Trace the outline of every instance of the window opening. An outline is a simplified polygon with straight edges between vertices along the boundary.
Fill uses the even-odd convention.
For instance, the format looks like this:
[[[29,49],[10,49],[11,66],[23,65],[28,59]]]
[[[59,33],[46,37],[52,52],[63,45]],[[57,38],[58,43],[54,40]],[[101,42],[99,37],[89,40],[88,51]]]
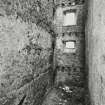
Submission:
[[[64,19],[63,26],[65,26],[76,25],[77,23],[76,19],[77,21],[76,12],[75,10],[70,10],[68,11],[64,11]]]

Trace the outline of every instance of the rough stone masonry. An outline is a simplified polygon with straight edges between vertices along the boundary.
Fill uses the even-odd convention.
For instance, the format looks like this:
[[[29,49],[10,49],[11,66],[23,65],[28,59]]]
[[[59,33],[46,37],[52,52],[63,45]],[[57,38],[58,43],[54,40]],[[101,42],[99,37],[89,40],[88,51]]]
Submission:
[[[76,3],[77,6],[73,6],[78,10],[78,18],[77,25],[73,27],[64,27],[60,26],[62,22],[62,13],[56,18],[56,8],[59,3],[59,0],[24,0],[26,1],[20,0],[0,0],[0,105],[62,105],[76,105],[76,104],[80,105],[84,105],[85,101],[85,96],[87,95],[87,91],[83,91],[86,89],[85,86],[85,70],[84,63],[85,59],[84,50],[85,37],[84,30],[83,11],[86,9],[81,8],[84,0],[79,0]],[[62,46],[62,40],[65,42],[68,38],[76,41],[76,52],[71,54],[64,54],[61,46],[58,50],[57,44],[60,40]],[[60,1],[60,4],[65,7],[65,4],[69,4],[70,7],[75,0],[68,1]],[[87,101],[86,105],[89,105]],[[62,7],[60,11],[62,12]]]

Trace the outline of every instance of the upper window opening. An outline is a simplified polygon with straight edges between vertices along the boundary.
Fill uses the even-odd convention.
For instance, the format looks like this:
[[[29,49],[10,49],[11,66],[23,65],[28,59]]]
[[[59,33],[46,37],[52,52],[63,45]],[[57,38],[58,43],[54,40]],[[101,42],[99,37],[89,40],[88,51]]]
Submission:
[[[77,24],[76,19],[76,11],[74,10],[67,10],[69,11],[64,11],[64,21],[63,26],[65,26],[76,25]]]

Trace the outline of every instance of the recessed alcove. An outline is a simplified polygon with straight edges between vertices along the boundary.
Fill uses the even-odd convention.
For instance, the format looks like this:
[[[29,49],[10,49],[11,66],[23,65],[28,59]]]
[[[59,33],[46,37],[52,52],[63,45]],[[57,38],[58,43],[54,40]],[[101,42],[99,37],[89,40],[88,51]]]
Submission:
[[[76,51],[76,41],[74,40],[66,40],[68,41],[63,41],[64,47],[64,53],[75,53]]]
[[[74,41],[68,41],[65,43],[65,47],[68,49],[74,49],[75,48],[75,44]]]

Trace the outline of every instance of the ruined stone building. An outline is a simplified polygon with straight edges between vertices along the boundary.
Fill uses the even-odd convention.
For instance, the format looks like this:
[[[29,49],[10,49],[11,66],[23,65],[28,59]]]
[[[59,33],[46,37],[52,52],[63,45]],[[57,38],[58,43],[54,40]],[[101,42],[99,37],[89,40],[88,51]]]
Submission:
[[[56,33],[54,55],[54,64],[56,73],[54,82],[55,88],[55,89],[50,92],[52,93],[49,93],[47,99],[48,97],[47,102],[45,101],[44,105],[50,105],[54,104],[54,101],[52,101],[53,99],[57,101],[56,103],[57,105],[61,104],[68,105],[71,103],[73,105],[78,105],[89,104],[85,99],[86,95],[88,95],[88,88],[86,87],[87,83],[87,78],[86,80],[87,73],[85,70],[85,22],[86,12],[85,3],[83,2],[79,3],[81,2],[76,3],[74,0],[73,2],[67,1],[65,0],[64,2],[59,0],[59,2],[57,1],[55,1],[55,5],[56,9],[55,8],[54,23],[54,29]]]
[[[105,74],[104,70],[105,66],[105,47],[105,36],[104,38],[105,30],[105,1],[103,0],[0,0],[0,105],[105,105]]]

